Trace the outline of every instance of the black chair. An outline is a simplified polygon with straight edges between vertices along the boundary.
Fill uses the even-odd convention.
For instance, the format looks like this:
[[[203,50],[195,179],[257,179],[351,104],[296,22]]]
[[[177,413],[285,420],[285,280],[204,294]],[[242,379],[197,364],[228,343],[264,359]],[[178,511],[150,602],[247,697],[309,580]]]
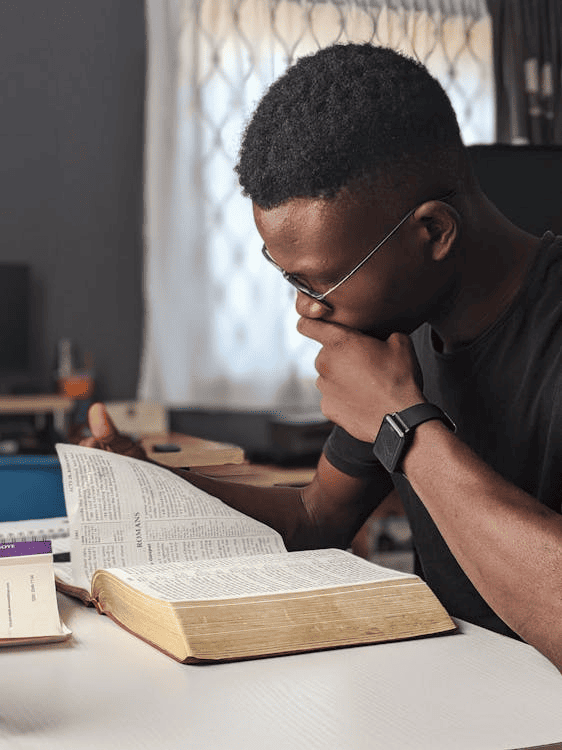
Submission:
[[[495,144],[468,146],[477,176],[484,191],[503,214],[518,226],[537,236],[542,236],[546,230],[551,230],[557,234],[562,234],[562,146],[515,146]]]

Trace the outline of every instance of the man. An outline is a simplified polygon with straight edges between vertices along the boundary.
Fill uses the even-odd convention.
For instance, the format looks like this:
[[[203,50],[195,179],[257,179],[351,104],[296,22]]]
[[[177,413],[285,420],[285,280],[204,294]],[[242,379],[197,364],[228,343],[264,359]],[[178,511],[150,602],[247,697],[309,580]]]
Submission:
[[[346,546],[375,507],[396,487],[407,513],[424,577],[451,614],[528,641],[562,669],[562,465],[561,324],[562,238],[531,236],[510,223],[483,195],[472,172],[451,105],[443,90],[421,65],[390,50],[366,45],[337,45],[298,61],[263,97],[244,135],[237,172],[245,194],[252,197],[256,226],[264,241],[263,253],[297,289],[298,331],[323,345],[316,362],[323,413],[337,425],[326,444],[313,482],[301,492],[291,488],[247,488],[191,474],[189,480],[282,532],[289,549],[322,546]],[[102,406],[93,407],[90,418],[92,444],[120,451],[129,450],[107,419]]]

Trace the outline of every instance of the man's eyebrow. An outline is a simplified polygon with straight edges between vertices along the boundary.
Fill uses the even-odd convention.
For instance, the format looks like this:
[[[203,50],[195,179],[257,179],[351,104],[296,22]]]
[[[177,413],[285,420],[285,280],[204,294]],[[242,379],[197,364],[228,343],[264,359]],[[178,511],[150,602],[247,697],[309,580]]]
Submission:
[[[289,271],[290,275],[302,281],[309,283],[329,283],[333,278],[338,276],[338,272],[333,270],[329,270],[325,268],[318,270],[309,267],[302,270],[293,271]]]
[[[299,256],[297,252],[294,253],[293,267],[283,266],[271,251],[266,243],[263,244],[275,264],[285,272],[298,280],[312,287],[316,285],[328,285],[337,280],[350,269],[346,267],[341,268],[327,267],[331,260],[329,257],[322,261],[310,255]]]
[[[308,263],[306,263],[306,258],[296,258],[294,264],[296,270],[281,264],[270,251],[266,244],[265,246],[271,257],[278,266],[284,271],[294,277],[299,279],[308,280],[310,276],[317,278],[322,278],[321,272],[315,272],[315,269]],[[301,263],[305,265],[298,265]]]

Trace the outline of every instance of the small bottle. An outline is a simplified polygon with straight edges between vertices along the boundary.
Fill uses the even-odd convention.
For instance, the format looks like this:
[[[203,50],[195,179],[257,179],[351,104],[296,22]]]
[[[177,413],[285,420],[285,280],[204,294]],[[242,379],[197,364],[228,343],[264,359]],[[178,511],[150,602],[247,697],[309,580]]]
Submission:
[[[72,347],[70,339],[63,338],[59,340],[58,347],[58,364],[57,377],[59,381],[64,380],[70,377],[73,371],[72,358]]]

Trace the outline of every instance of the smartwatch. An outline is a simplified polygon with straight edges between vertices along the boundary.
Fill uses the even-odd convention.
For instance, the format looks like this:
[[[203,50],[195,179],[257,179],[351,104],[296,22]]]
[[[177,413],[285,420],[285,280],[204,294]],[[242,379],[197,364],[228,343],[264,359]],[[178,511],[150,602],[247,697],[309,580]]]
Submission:
[[[413,440],[415,429],[422,423],[435,419],[442,421],[452,432],[456,432],[456,426],[447,414],[436,405],[428,403],[420,403],[399,412],[385,415],[372,448],[373,453],[387,471],[392,472],[399,471],[401,463]]]

